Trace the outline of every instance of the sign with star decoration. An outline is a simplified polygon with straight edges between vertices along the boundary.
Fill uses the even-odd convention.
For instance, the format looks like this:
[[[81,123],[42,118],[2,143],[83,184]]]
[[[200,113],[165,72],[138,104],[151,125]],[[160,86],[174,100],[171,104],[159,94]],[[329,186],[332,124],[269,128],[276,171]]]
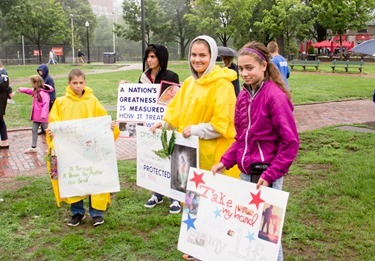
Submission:
[[[214,175],[210,172],[196,168],[190,168],[187,184],[185,203],[183,212],[178,245],[179,250],[201,260],[277,260],[285,214],[289,193],[263,186],[258,191],[255,184],[219,174]]]

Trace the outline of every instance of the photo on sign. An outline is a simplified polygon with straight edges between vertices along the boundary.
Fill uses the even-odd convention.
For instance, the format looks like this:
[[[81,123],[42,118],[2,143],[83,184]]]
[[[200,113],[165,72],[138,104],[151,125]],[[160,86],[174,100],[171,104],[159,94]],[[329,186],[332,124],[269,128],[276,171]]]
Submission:
[[[175,144],[173,152],[171,158],[171,188],[182,192],[186,192],[187,179],[188,177],[190,167],[197,167],[197,149],[183,145]]]
[[[136,138],[136,126],[145,126],[145,122],[126,121],[121,121],[120,123],[119,121],[120,137],[123,138]]]
[[[199,207],[200,196],[198,192],[187,190],[186,192],[184,208],[184,212],[191,215],[197,215]]]
[[[168,105],[180,89],[180,85],[175,83],[164,81],[162,81],[160,85],[160,90],[157,103],[159,104]]]
[[[262,214],[262,220],[258,235],[259,238],[268,241],[272,243],[277,244],[280,234],[280,227],[283,210],[283,209],[277,206],[270,204],[266,203],[265,202],[264,207]]]

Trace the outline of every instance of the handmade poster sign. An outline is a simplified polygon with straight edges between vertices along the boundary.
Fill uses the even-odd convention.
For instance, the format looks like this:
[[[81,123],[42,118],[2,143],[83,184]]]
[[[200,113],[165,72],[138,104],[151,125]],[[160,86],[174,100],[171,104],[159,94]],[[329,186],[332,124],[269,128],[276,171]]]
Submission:
[[[166,131],[158,130],[154,135],[147,127],[137,126],[137,185],[150,190],[175,199],[181,201],[185,201],[185,196],[189,167],[198,167],[199,158],[198,143],[198,137],[192,136],[189,138],[183,138],[181,134],[171,131]],[[171,137],[173,133],[174,138]]]
[[[118,173],[115,147],[112,130],[110,129],[111,121],[111,116],[100,117],[56,122],[49,124],[49,128],[54,134],[54,140],[55,150],[58,161],[58,174],[60,197],[65,198],[67,197],[114,192],[120,191],[120,187]]]
[[[190,168],[187,184],[185,203],[183,212],[178,245],[179,250],[201,260],[277,260],[285,214],[289,193],[262,186],[260,190],[256,190],[256,184],[243,181],[219,174],[214,176],[212,172],[194,168]]]
[[[140,83],[134,84],[120,84],[118,90],[117,115],[117,121],[119,122],[120,134],[120,138],[136,138],[136,126],[144,126],[149,127],[153,124],[162,120],[166,107],[170,102],[179,90],[180,84],[163,81],[159,84],[144,84]]]

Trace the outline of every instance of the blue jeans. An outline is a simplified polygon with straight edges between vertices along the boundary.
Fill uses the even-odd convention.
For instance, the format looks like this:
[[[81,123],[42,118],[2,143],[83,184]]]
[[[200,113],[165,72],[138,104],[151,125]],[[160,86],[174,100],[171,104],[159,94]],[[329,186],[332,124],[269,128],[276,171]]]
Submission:
[[[283,182],[283,176],[272,183],[272,188],[279,190],[282,190]],[[246,174],[245,174],[241,172],[240,177],[240,179],[245,181],[250,182],[250,175]],[[278,256],[278,261],[283,261],[283,254],[282,245],[280,242],[280,246]]]
[[[83,200],[71,204],[71,209],[72,215],[78,214],[83,215],[85,214],[84,204]],[[91,201],[91,196],[89,196],[89,213],[92,218],[98,216],[102,216],[104,212],[104,211],[92,208]]]

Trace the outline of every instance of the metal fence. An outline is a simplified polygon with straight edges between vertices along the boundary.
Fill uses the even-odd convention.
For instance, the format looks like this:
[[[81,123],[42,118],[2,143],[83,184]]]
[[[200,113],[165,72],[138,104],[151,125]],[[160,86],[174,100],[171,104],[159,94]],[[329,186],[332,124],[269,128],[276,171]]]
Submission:
[[[33,64],[39,64],[38,47],[35,45],[0,45],[0,60],[6,65],[14,65]],[[41,48],[42,58],[42,63],[47,63],[49,59],[49,52],[52,47],[62,47],[63,53],[62,55],[57,55],[56,59],[58,63],[73,63],[73,57],[72,50],[71,46],[63,45],[46,45]],[[104,57],[104,53],[113,52],[113,46],[90,46],[90,62],[103,62]],[[116,61],[141,61],[141,55],[140,50],[130,49],[125,49],[121,51],[116,50]],[[88,58],[88,54],[86,49],[82,49],[85,55],[85,60],[89,59]],[[75,62],[77,58],[77,53],[75,53]],[[77,52],[78,48],[74,50]]]

